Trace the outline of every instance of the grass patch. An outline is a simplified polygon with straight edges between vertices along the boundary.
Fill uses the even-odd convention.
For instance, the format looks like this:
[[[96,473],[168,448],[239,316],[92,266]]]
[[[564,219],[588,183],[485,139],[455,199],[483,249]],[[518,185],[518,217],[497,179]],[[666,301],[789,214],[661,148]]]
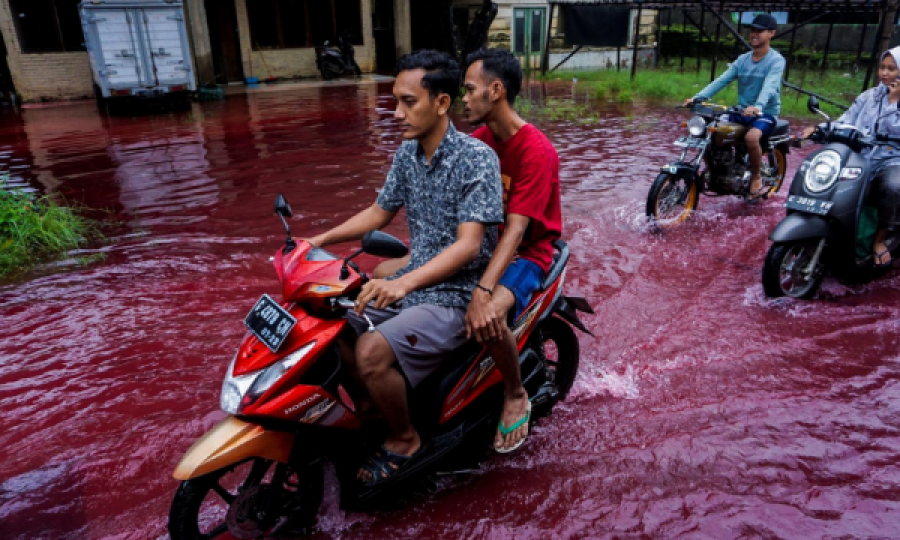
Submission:
[[[689,61],[682,72],[677,65],[670,64],[655,69],[639,68],[633,82],[630,77],[630,70],[558,71],[547,75],[546,79],[571,81],[577,79],[579,87],[597,99],[619,103],[628,103],[636,99],[658,100],[673,106],[694,95],[709,83],[711,63],[703,62],[698,73],[695,62]],[[837,101],[850,104],[860,92],[865,74],[861,71],[856,73],[839,70],[829,70],[824,72],[805,70],[801,67],[790,71],[791,82]],[[782,87],[782,116],[803,117],[814,117],[806,109],[807,97],[791,89]],[[729,105],[737,103],[737,84],[733,83],[714,97],[714,102]],[[823,102],[823,110],[831,115],[839,115],[843,110]],[[723,73],[727,66],[724,62],[718,62],[716,75]]]
[[[6,187],[8,177],[0,177],[0,276],[7,276],[26,269],[43,260],[58,256],[85,243],[91,239],[100,237],[99,229],[93,222],[80,216],[72,209],[58,204],[46,196],[38,196],[18,190],[11,190]],[[99,259],[94,257],[85,263]]]

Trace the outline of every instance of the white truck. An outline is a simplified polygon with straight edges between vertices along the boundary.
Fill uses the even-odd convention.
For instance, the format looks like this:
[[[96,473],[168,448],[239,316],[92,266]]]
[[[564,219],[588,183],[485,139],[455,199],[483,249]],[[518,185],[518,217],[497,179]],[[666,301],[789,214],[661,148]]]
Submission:
[[[179,0],[83,0],[79,5],[82,26],[92,69],[95,95],[101,105],[111,99],[140,98],[167,98],[179,105],[189,105],[189,96],[196,88],[183,5]]]

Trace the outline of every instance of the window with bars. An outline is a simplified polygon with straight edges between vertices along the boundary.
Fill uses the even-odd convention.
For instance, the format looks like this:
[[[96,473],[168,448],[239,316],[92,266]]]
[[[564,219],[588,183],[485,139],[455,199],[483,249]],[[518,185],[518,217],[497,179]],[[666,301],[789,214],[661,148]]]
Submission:
[[[362,45],[362,24],[360,0],[253,0],[247,2],[247,10],[254,50],[305,48],[323,45],[326,40],[334,42],[341,33],[349,31],[351,42],[358,45]]]
[[[83,34],[78,9],[79,0],[10,0],[10,8],[15,24],[22,52],[27,53],[58,52],[81,51],[85,50]]]

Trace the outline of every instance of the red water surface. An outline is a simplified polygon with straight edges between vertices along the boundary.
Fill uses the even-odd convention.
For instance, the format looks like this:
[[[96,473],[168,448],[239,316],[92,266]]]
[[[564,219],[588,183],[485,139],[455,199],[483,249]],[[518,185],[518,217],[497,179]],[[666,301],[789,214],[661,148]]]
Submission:
[[[783,213],[780,201],[749,207],[735,198],[702,199],[695,219],[671,233],[653,234],[642,221],[645,196],[659,165],[672,157],[682,112],[651,105],[599,106],[597,122],[539,122],[561,154],[565,232],[575,255],[566,286],[569,294],[586,296],[598,313],[586,321],[597,337],[582,336],[581,371],[570,399],[539,425],[522,452],[489,458],[479,474],[445,481],[437,493],[419,497],[400,510],[372,515],[343,513],[329,491],[316,538],[524,539],[634,537],[734,538],[900,537],[900,280],[897,271],[874,283],[846,286],[827,279],[817,301],[766,300],[759,276],[769,232]],[[217,420],[220,380],[243,332],[242,317],[262,293],[278,293],[268,258],[282,242],[281,225],[271,213],[275,193],[285,193],[296,212],[291,224],[297,236],[322,231],[373,202],[400,138],[391,116],[390,86],[362,85],[230,95],[224,102],[195,104],[191,112],[126,118],[100,118],[92,102],[0,115],[0,161],[17,175],[95,209],[104,209],[113,226],[108,244],[73,254],[73,259],[101,251],[106,260],[84,267],[65,261],[0,287],[0,536],[7,538],[162,538],[175,482],[169,475],[183,452]],[[393,225],[390,232],[405,236],[404,225]],[[799,160],[790,155],[789,179]]]

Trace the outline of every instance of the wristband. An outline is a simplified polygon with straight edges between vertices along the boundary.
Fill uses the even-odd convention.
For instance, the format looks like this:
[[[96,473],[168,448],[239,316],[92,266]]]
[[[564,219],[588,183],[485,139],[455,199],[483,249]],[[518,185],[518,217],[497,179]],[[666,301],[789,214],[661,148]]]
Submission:
[[[477,288],[488,293],[491,298],[493,295],[493,291],[490,289],[485,287],[480,284],[476,284],[476,288]]]

